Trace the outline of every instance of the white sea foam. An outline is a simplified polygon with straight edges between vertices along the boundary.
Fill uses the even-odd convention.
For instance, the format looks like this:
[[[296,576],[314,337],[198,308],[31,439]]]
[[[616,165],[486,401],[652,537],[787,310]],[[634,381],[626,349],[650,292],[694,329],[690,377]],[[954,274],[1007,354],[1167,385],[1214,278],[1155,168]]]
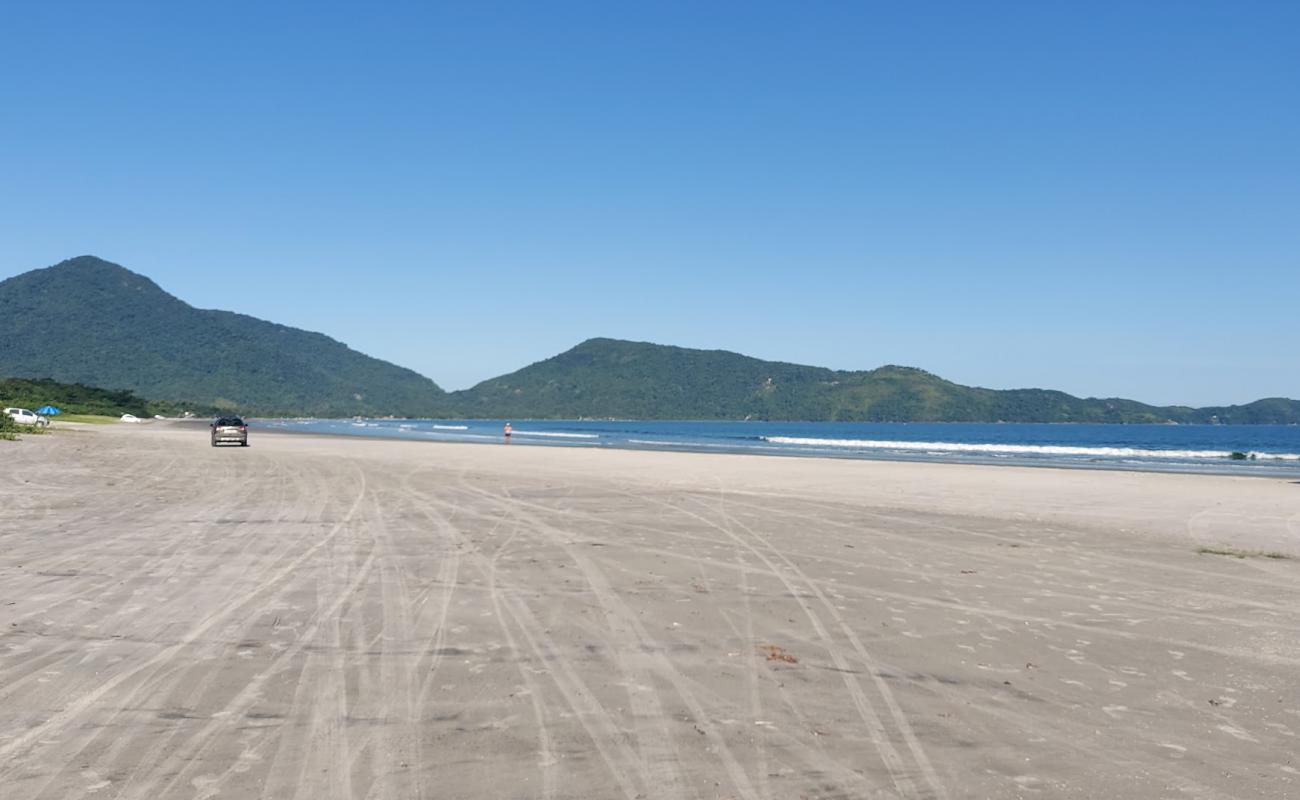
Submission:
[[[935,454],[961,452],[972,453],[1059,456],[1078,456],[1106,458],[1194,459],[1228,459],[1231,455],[1230,451],[1210,450],[1169,450],[1111,447],[1094,447],[1051,445],[1035,445],[873,440],[808,438],[803,437],[769,436],[762,439],[775,444],[813,447],[908,451],[924,451]],[[1253,452],[1246,454],[1259,460],[1300,460],[1300,454]]]
[[[468,433],[447,433],[429,430],[414,431],[429,437],[434,437],[440,440],[460,441],[470,439],[497,441],[501,440],[501,435],[492,435]]]
[[[445,425],[435,424],[431,426],[433,429],[448,430],[468,430],[468,426],[464,425]]]
[[[548,437],[586,439],[593,439],[600,438],[598,434],[567,433],[557,432],[523,431],[519,430],[513,430],[514,435]]]
[[[784,449],[780,447],[745,443],[714,443],[694,441],[669,441],[629,439],[628,444],[659,446],[667,446],[685,448],[691,450],[697,450],[702,448],[723,449],[731,451],[748,451],[752,450],[779,451]]]

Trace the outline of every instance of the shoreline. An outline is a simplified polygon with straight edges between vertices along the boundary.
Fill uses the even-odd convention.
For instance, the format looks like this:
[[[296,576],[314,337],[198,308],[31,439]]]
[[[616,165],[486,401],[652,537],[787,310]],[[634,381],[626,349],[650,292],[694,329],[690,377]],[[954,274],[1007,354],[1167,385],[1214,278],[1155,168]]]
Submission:
[[[722,454],[742,456],[898,463],[946,464],[978,466],[1195,475],[1201,475],[1300,480],[1300,465],[1293,466],[1290,459],[1234,459],[1226,454],[1222,459],[1206,464],[1131,463],[1102,459],[1087,461],[1016,456],[1006,457],[971,455],[949,456],[878,452],[833,452],[775,447],[761,448],[712,444],[669,443],[661,445],[632,444],[616,441],[596,443],[542,439],[516,430],[517,436],[508,444],[535,447],[579,448],[709,455]],[[406,441],[437,444],[466,444],[483,445],[504,444],[504,437],[483,437],[481,441],[457,440],[452,434],[443,438],[419,438],[406,434],[389,435],[339,430],[300,430],[284,422],[303,422],[299,420],[265,420],[253,418],[249,429],[262,433],[278,433],[392,441]],[[453,422],[482,420],[422,420],[417,422]],[[350,419],[332,419],[328,422],[350,423]],[[551,420],[546,422],[576,422],[567,420]]]
[[[1103,465],[1082,467],[1054,464],[980,463],[938,460],[869,458],[768,453],[632,448],[558,443],[470,442],[250,427],[250,445],[267,436],[303,441],[309,452],[335,451],[334,443],[348,445],[339,451],[370,459],[385,459],[390,444],[433,445],[459,462],[490,470],[508,464],[541,470],[564,466],[576,475],[597,478],[613,467],[640,474],[661,469],[686,485],[726,475],[744,483],[747,492],[780,493],[792,482],[800,492],[838,502],[855,499],[865,484],[898,503],[899,510],[950,513],[992,512],[1001,520],[1009,517],[1001,510],[1028,503],[1041,507],[1034,518],[1053,519],[1048,507],[1065,510],[1063,522],[1108,527],[1111,517],[1147,508],[1151,532],[1180,538],[1197,532],[1188,522],[1194,516],[1202,527],[1219,519],[1227,533],[1195,544],[1284,550],[1300,559],[1300,475],[1227,474],[1219,472],[1113,469]],[[1296,512],[1295,520],[1260,519],[1259,508],[1293,506]],[[197,435],[206,445],[205,422],[178,421],[181,427],[201,428]],[[148,430],[150,426],[121,425],[107,430],[123,433]],[[167,432],[173,421],[154,421],[154,431]],[[1185,520],[1179,513],[1182,504],[1198,509]],[[1095,505],[1094,494],[1107,494],[1109,505]],[[1233,495],[1247,496],[1249,502],[1232,503]],[[89,431],[105,431],[101,426],[88,426]],[[978,486],[979,503],[972,503]]]

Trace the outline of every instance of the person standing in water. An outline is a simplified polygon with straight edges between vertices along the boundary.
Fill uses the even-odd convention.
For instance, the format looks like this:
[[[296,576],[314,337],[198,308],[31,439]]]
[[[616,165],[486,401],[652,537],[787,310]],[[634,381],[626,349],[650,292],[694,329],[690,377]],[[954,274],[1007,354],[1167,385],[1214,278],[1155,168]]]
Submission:
[[[504,436],[506,443],[509,443],[511,438],[512,432],[512,428],[511,423],[507,421],[504,426]]]

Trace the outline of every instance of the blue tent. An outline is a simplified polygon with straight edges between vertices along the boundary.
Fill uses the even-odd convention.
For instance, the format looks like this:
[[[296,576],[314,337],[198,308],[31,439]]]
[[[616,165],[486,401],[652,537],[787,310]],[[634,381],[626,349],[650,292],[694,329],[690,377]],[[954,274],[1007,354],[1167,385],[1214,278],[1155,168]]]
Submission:
[[[46,405],[37,410],[38,414],[46,416],[53,416],[61,413],[59,408],[50,405]]]

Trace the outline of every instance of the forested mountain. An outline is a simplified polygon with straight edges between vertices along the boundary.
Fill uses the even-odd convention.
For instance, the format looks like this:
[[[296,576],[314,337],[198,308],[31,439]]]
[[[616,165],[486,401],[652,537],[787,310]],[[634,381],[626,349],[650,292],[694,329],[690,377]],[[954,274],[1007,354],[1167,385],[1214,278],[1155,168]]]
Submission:
[[[865,371],[845,371],[762,360],[726,351],[692,349],[610,339],[591,339],[562,354],[450,395],[418,373],[358,353],[329,337],[225,311],[196,309],[163,291],[149,279],[97,258],[84,256],[0,282],[0,377],[46,378],[128,391],[151,400],[265,416],[370,416],[522,418],[615,417],[653,419],[739,419],[860,421],[1300,423],[1300,401],[1276,398],[1225,408],[1156,407],[1130,400],[1083,398],[1043,389],[994,390],[959,385],[919,369],[891,365]]]
[[[610,417],[660,419],[740,419],[865,421],[1076,422],[1157,422],[1300,423],[1300,402],[1283,399],[1262,400],[1248,405],[1219,408],[1156,407],[1125,399],[1078,398],[1062,392],[1038,389],[994,390],[959,385],[919,369],[890,365],[867,371],[840,371],[757,359],[726,351],[700,350],[608,339],[591,339],[562,354],[447,396],[454,414],[475,417]]]
[[[0,376],[42,378],[131,391],[148,398],[263,414],[347,416],[357,414],[427,415],[439,409],[444,393],[430,380],[414,372],[361,354],[326,336],[226,311],[196,309],[163,291],[149,279],[96,257],[84,256],[0,282]]]

